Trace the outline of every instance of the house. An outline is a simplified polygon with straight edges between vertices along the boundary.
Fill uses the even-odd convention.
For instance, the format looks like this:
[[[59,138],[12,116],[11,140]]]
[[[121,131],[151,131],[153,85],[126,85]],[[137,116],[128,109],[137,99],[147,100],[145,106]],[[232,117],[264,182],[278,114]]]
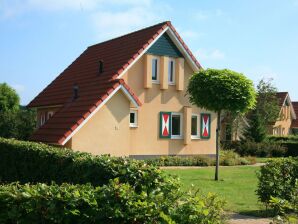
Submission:
[[[201,66],[169,21],[168,21],[107,41],[88,47],[82,54],[36,97],[27,105],[32,108],[37,108],[37,115],[38,127],[30,140],[72,148],[75,150],[89,152],[95,154],[110,154],[116,156],[125,156],[140,158],[164,155],[215,155],[215,145],[216,115],[212,112],[191,105],[186,94],[188,81],[192,74],[200,70]]]
[[[288,92],[278,92],[277,94],[278,102],[279,100],[280,111],[279,115],[277,119],[274,123],[268,125],[268,134],[282,136],[286,136],[292,134],[292,124],[293,122],[296,118],[296,114],[291,100]]]
[[[291,129],[292,127],[292,134],[298,135],[298,116],[297,118],[298,114],[298,101],[296,102],[292,102],[293,107],[296,114],[296,120],[295,118],[292,122]]]

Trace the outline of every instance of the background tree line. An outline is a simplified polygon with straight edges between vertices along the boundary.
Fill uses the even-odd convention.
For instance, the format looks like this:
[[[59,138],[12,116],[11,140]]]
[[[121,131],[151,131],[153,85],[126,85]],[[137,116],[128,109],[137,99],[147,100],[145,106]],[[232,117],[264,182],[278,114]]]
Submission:
[[[36,126],[36,111],[25,107],[20,105],[20,98],[14,89],[9,86],[5,83],[0,83],[0,136],[7,138],[14,138],[23,140],[27,140],[30,136],[34,130]]]

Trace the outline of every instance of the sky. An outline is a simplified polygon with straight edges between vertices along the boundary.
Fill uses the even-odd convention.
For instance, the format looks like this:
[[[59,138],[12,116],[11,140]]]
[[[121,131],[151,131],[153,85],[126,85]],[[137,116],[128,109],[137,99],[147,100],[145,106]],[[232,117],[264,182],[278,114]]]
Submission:
[[[189,0],[66,0],[0,0],[0,83],[5,82],[12,86],[20,95],[22,105],[26,105],[85,50],[88,46],[164,21],[170,20],[203,67],[204,68],[228,68],[244,74],[256,83],[263,78],[272,79],[279,91],[288,91],[292,100],[298,101],[298,0]]]

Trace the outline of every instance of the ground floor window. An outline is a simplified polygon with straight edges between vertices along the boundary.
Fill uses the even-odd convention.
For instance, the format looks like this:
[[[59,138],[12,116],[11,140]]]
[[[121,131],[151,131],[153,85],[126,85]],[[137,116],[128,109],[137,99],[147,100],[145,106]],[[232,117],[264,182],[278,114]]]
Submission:
[[[171,116],[172,120],[171,118],[171,136],[173,139],[177,139],[182,138],[182,114],[180,113],[172,113]]]
[[[191,121],[191,138],[194,139],[198,139],[199,137],[199,133],[198,126],[199,128],[198,121],[199,121],[198,116],[197,114],[192,114]]]
[[[138,115],[137,117],[138,113],[137,115],[137,110],[131,110],[130,113],[130,127],[137,127],[138,125],[138,121],[137,123]]]

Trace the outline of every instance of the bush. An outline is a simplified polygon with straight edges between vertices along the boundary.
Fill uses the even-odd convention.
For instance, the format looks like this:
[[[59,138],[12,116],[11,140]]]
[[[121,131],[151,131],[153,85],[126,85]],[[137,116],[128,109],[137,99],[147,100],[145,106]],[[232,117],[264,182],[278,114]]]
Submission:
[[[284,199],[285,200],[291,201],[292,197],[294,193],[296,181],[298,178],[298,158],[294,158],[288,157],[290,158],[285,158],[270,160],[265,164],[267,165],[262,166],[257,176],[259,181],[257,191],[256,191],[260,201],[268,205],[270,204],[271,197]]]
[[[247,141],[245,142],[235,141],[237,142],[228,143],[224,143],[222,148],[227,149],[227,147],[229,147],[242,156],[248,156],[267,157],[281,157],[286,155],[286,148],[281,145],[280,143],[270,142],[265,142],[259,143]]]
[[[290,136],[268,136],[267,139],[269,141],[282,142],[286,142],[290,141],[294,142],[298,142],[298,136],[292,135],[288,135]]]
[[[0,182],[13,182],[18,181],[21,183],[50,183],[53,181],[60,184],[65,182],[75,184],[80,184],[91,183],[94,187],[108,183],[110,179],[119,178],[121,183],[129,183],[138,191],[147,190],[148,192],[162,188],[166,178],[162,171],[155,167],[151,166],[139,161],[129,159],[106,156],[93,156],[88,153],[74,152],[70,149],[53,147],[48,145],[37,143],[0,138]]]
[[[146,163],[158,166],[208,166],[212,164],[212,159],[207,157],[199,156],[180,157],[178,156],[163,156],[159,157],[145,160],[147,162]]]
[[[62,184],[61,186],[54,184],[48,185],[44,184],[28,185],[30,184],[21,185],[16,183],[0,186],[0,222],[5,224],[12,223],[191,223],[223,223],[223,207],[224,203],[215,196],[210,194],[205,197],[200,195],[188,194],[184,194],[180,191],[176,191],[175,197],[159,194],[147,194],[146,192],[136,193],[133,187],[127,183],[121,184],[116,178],[107,185],[94,188],[91,184],[81,185]]]
[[[215,159],[210,158],[202,156],[190,156],[186,157],[172,156],[164,156],[156,158],[144,160],[146,161],[146,163],[158,166],[211,166],[215,165]],[[256,162],[255,158],[251,157],[241,157],[236,153],[232,151],[221,151],[220,160],[220,165],[227,166],[240,165],[244,165],[255,164]]]

